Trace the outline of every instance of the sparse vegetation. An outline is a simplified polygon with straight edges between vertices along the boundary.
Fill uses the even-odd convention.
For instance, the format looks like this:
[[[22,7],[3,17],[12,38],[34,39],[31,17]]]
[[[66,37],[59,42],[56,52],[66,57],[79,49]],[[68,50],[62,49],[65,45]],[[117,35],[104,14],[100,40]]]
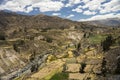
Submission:
[[[16,41],[13,45],[13,47],[16,52],[20,52],[19,46],[24,45],[26,43],[22,40],[20,40]]]
[[[53,76],[52,77],[50,80],[69,80],[68,77],[69,79],[68,73],[64,73],[60,72],[62,73],[57,73]]]
[[[46,40],[48,43],[52,43],[52,38],[48,37],[47,36]]]
[[[95,44],[100,44],[101,41],[105,39],[107,35],[103,34],[105,35],[97,34],[93,34],[89,37],[90,43]]]
[[[97,77],[102,80],[104,80],[100,78],[104,75],[101,74],[107,75],[105,78],[110,74],[111,76],[114,72],[116,74],[120,74],[120,62],[119,60],[120,52],[119,46],[120,48],[120,29],[118,28],[114,28],[95,26],[88,24],[85,23],[87,22],[79,22],[71,21],[66,19],[62,19],[57,17],[52,17],[43,15],[31,16],[19,15],[12,13],[13,14],[8,14],[0,13],[0,19],[4,19],[0,21],[0,74],[1,76],[6,75],[15,71],[16,74],[10,74],[12,78],[13,77],[22,77],[22,79],[29,80],[33,79],[34,80],[36,79],[41,80],[39,79],[46,80],[68,80],[72,79],[73,80],[77,78],[77,80],[81,79],[85,80],[89,79],[93,79],[95,77]],[[71,67],[67,66],[64,65],[68,64],[72,66]],[[104,56],[106,60],[106,63],[103,58]],[[1,22],[4,22],[4,26],[3,23],[1,26]],[[28,73],[30,75],[25,75]],[[21,72],[18,71],[20,70]]]

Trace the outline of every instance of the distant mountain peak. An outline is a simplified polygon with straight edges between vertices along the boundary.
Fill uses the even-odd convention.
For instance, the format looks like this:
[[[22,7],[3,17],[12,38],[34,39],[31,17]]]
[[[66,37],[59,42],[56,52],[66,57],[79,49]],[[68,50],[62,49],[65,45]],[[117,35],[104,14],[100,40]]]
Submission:
[[[86,21],[86,23],[88,23],[92,25],[105,27],[109,26],[110,27],[120,27],[120,18],[118,17],[114,18],[110,18],[99,20],[90,21]]]

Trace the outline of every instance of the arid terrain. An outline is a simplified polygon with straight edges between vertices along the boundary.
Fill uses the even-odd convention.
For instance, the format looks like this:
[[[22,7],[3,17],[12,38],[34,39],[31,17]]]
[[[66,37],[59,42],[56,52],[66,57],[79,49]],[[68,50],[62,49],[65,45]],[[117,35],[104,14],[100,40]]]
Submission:
[[[82,22],[72,21],[67,19],[63,19],[55,16],[47,16],[42,14],[38,15],[30,16],[22,15],[14,13],[11,13],[0,11],[0,80],[120,80],[120,25],[117,25],[117,27],[109,26],[104,25],[104,27],[98,24],[93,25],[88,22]]]

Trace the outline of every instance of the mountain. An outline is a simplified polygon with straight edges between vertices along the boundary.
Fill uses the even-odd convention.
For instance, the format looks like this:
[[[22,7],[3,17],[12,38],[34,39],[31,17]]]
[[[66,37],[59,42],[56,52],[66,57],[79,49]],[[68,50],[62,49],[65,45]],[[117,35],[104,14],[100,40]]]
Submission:
[[[44,31],[52,29],[63,29],[61,30],[73,28],[80,29],[84,29],[88,30],[86,29],[90,30],[92,28],[97,27],[88,23],[74,21],[66,19],[61,18],[56,16],[50,16],[42,14],[36,15],[23,15],[11,12],[8,12],[0,11],[0,33],[5,35],[6,36],[10,38],[17,37],[24,35],[24,32],[28,33],[29,35],[33,33],[34,32]]]
[[[41,30],[52,29],[50,28],[55,29],[61,29],[59,28],[64,29],[66,29],[72,27],[72,26],[79,27],[83,25],[83,23],[75,22],[77,21],[72,21],[67,19],[63,19],[55,16],[50,16],[44,15],[42,14],[33,16],[32,14],[32,16],[22,15],[14,13],[8,12],[0,11],[0,32],[5,30],[5,33],[9,35],[14,32],[23,31],[26,29],[27,30],[32,29]]]
[[[29,26],[29,28],[34,26],[35,28],[39,28],[37,27],[42,28],[52,28],[50,27],[55,28],[62,28],[60,27],[64,28],[67,27],[67,28],[73,25],[78,25],[78,22],[72,21],[67,19],[63,19],[56,16],[49,16],[41,14],[39,15],[32,16],[22,15],[14,13],[5,12],[1,11],[0,14],[0,27],[4,27],[4,28],[8,27],[12,27],[10,26],[14,27],[16,26],[24,28],[22,27],[24,27],[28,28]]]
[[[82,27],[87,26],[85,27],[92,26],[92,27],[95,26],[93,27],[97,26],[101,27],[102,26],[106,27],[109,26],[116,27],[120,27],[120,18],[110,18],[101,20],[89,21],[81,22],[73,21],[66,19],[61,18],[56,16],[48,16],[43,14],[37,15],[23,15],[11,12],[8,12],[0,11],[0,29],[5,29],[10,28],[8,29],[14,28],[15,30],[16,26],[18,28],[30,28],[34,26],[34,28],[44,29],[48,28],[52,28],[56,29],[60,28],[64,29],[65,28],[70,28],[71,26],[80,27],[78,28]]]
[[[100,20],[91,21],[87,21],[87,23],[97,26],[109,27],[107,26],[112,27],[120,27],[120,18],[110,18],[106,19]]]

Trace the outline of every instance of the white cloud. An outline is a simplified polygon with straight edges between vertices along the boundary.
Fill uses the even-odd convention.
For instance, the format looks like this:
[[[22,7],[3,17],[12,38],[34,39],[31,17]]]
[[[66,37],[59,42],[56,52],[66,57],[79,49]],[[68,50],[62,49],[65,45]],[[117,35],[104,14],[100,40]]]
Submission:
[[[82,2],[86,4],[86,3],[90,1],[91,0],[82,0]]]
[[[84,12],[82,13],[85,15],[92,15],[96,14],[96,11],[99,15],[100,14],[104,13],[105,15],[105,13],[116,12],[120,11],[120,0],[108,0],[110,1],[102,0],[81,0],[81,2],[85,3],[81,6],[80,4],[77,8],[71,10],[74,11],[78,13]]]
[[[63,5],[62,1],[58,1],[46,0],[9,0],[11,1],[6,1],[6,2],[0,5],[0,10],[6,10],[4,9],[16,12],[18,11],[23,12],[27,12],[28,13],[33,10],[34,7],[40,8],[38,9],[42,12],[51,11],[57,11],[61,10],[62,7],[64,7],[64,3]]]
[[[90,0],[92,1],[88,0],[86,1],[88,2],[84,2],[87,0],[84,1],[84,0],[83,1],[85,5],[84,4],[83,9],[88,8],[90,10],[97,10],[101,7],[101,3],[107,0]]]
[[[76,4],[82,3],[81,2],[81,0],[69,0],[69,1],[66,5],[65,7],[70,7]]]
[[[51,15],[56,16],[58,16],[62,14],[60,13],[54,13]]]
[[[120,18],[120,14],[119,14],[109,13],[111,14],[98,15],[94,16],[90,18],[85,19],[81,19],[78,21],[87,21],[96,20],[100,20],[110,18]]]
[[[41,12],[52,11],[59,11],[63,6],[64,8],[64,4],[62,2],[54,1],[42,1],[44,2],[40,2],[32,5],[32,7],[38,7],[39,8]]]
[[[85,3],[82,5],[80,5],[76,8],[71,10],[79,13],[83,12],[83,14],[88,15],[92,15],[96,14],[96,11],[99,11],[101,8],[102,3],[106,1],[107,0],[81,0],[81,2]],[[88,10],[89,11],[84,11],[84,10]]]
[[[25,11],[24,7],[25,9],[26,5],[30,5],[31,3],[31,1],[25,0],[15,1],[17,0],[13,0],[9,1],[5,1],[7,2],[5,4],[1,4],[0,6],[0,10],[5,10],[3,9],[14,11],[16,11],[14,12],[19,11],[24,12]]]
[[[76,15],[70,14],[71,15],[67,16],[67,18],[71,18],[75,16]]]
[[[79,13],[83,12],[82,11],[82,9],[78,8],[71,10]]]
[[[83,14],[86,15],[95,15],[96,13],[97,12],[86,10],[88,11],[84,11]]]
[[[94,11],[100,11],[98,12],[102,13],[115,12],[120,10],[120,0],[111,0],[105,3],[102,3],[106,1],[107,0],[83,0],[81,1],[85,4],[82,6],[82,9],[86,9]]]
[[[25,12],[28,13],[32,11],[33,11],[33,7],[29,7],[27,8],[26,8]]]
[[[106,13],[111,12],[115,12],[120,10],[120,0],[111,0],[111,1],[102,5],[103,8],[100,9],[100,13]]]
[[[83,10],[81,8],[83,7],[81,5],[76,8],[71,10],[79,13],[83,12]]]

